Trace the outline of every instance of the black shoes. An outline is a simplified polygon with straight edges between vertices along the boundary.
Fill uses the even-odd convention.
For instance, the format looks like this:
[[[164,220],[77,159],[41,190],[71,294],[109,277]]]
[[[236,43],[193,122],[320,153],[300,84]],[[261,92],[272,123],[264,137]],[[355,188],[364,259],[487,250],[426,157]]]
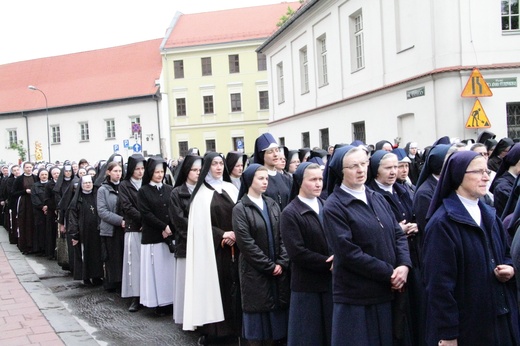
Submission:
[[[139,297],[133,297],[130,306],[128,310],[130,312],[137,312],[139,309],[140,305],[139,301]]]

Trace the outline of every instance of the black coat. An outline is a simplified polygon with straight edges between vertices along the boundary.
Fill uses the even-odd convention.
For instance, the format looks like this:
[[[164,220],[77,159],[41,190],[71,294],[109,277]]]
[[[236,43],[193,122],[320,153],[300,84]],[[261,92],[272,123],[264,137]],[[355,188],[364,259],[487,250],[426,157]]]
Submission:
[[[171,223],[169,215],[169,209],[170,197],[173,187],[164,183],[159,191],[155,186],[147,184],[142,186],[138,193],[138,206],[142,219],[142,244],[153,244],[160,243],[165,241],[162,235],[162,231],[169,225],[173,233],[173,226]]]
[[[125,221],[125,232],[141,232],[141,215],[138,209],[137,201],[138,191],[135,187],[130,180],[123,180],[120,184],[118,190],[118,201],[119,205],[117,210],[121,212],[123,217]]]
[[[283,211],[281,217],[280,227],[284,244],[291,262],[291,290],[299,292],[326,292],[331,290],[332,274],[330,269],[332,263],[325,261],[332,255],[332,251],[328,246],[324,229],[316,213],[311,208],[296,197]]]
[[[188,219],[191,195],[186,184],[183,184],[173,189],[170,198],[170,214],[171,222],[174,226],[175,244],[175,256],[178,258],[185,258],[186,256],[187,228],[188,230]]]
[[[268,230],[265,222],[258,207],[245,195],[233,209],[233,229],[235,233],[237,244],[240,250],[239,265],[240,285],[242,297],[242,307],[244,312],[265,312],[288,307],[290,298],[289,279],[288,273],[289,263],[288,257],[279,231],[280,209],[275,201],[268,197],[263,197],[269,212],[274,241],[275,261],[269,259],[269,247]],[[277,263],[282,267],[283,273],[277,277],[272,275]]]

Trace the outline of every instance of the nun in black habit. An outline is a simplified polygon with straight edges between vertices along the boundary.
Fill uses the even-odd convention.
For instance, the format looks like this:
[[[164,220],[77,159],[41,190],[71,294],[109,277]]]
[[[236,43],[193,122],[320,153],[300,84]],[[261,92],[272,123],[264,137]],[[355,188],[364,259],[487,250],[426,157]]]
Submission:
[[[247,155],[241,152],[235,151],[231,151],[227,153],[226,158],[225,165],[226,163],[226,168],[229,174],[231,183],[236,186],[238,190],[240,190],[241,180],[240,178],[245,168],[247,160]]]
[[[96,205],[96,193],[91,176],[87,175],[81,178],[73,198],[69,206],[68,225],[67,229],[70,236],[74,251],[74,280],[83,280],[83,283],[88,286],[101,284],[104,275],[103,266],[103,262],[101,258],[101,238],[98,229],[98,217]]]
[[[503,158],[507,153],[509,151],[510,147],[514,145],[514,141],[511,139],[506,137],[501,139],[495,147],[489,158],[487,165],[490,170],[497,172],[499,168]]]

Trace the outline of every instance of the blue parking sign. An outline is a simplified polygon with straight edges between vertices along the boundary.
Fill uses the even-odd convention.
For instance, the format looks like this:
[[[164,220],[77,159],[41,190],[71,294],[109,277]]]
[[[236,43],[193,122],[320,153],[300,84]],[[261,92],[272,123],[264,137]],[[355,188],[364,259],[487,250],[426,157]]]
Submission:
[[[127,139],[123,140],[123,146],[124,148],[128,148],[129,146],[129,141],[130,140]]]
[[[113,150],[114,152],[118,152],[119,150],[119,145],[118,144],[114,144],[113,146]]]

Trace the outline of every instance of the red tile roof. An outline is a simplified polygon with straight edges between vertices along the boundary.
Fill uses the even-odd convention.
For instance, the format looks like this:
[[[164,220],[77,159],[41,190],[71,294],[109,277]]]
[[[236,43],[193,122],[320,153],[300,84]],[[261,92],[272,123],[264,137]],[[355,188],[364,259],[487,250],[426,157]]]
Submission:
[[[251,7],[192,14],[185,14],[181,15],[165,44],[164,49],[230,42],[267,38],[277,30],[277,24],[282,16],[286,14],[288,7],[295,11],[302,5],[298,2],[283,2],[283,3]]]
[[[27,86],[32,85],[40,89],[46,94],[48,101],[48,107],[52,108],[153,95],[158,91],[154,81],[160,78],[162,67],[162,61],[159,49],[162,39],[147,41],[109,48],[0,65],[0,114],[41,109],[45,109],[45,100],[39,92],[29,90]]]

